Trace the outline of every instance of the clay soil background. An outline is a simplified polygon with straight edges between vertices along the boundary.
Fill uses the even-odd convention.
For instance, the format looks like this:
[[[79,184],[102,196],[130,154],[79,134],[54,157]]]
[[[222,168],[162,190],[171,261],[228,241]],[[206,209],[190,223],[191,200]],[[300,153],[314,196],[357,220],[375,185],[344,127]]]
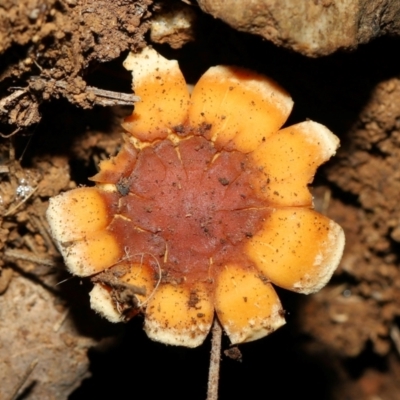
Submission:
[[[278,289],[287,317],[288,324],[267,338],[232,349],[224,336],[219,399],[265,397],[271,399],[280,398],[394,400],[400,398],[400,276],[399,261],[400,239],[400,40],[396,37],[382,37],[347,51],[340,50],[321,58],[311,58],[273,44],[257,36],[237,31],[204,13],[195,5],[189,5],[189,28],[175,29],[169,37],[161,38],[154,33],[154,19],[171,8],[171,3],[137,0],[104,1],[100,0],[2,0],[0,7],[0,399],[77,400],[101,396],[145,398],[205,399],[211,340],[196,349],[170,347],[150,341],[142,330],[143,319],[139,316],[126,324],[112,325],[98,316],[89,308],[90,281],[69,276],[52,241],[44,215],[50,197],[79,185],[90,185],[89,177],[95,174],[98,162],[116,153],[121,145],[121,119],[132,112],[131,75],[121,67],[128,51],[137,51],[151,43],[164,57],[177,59],[188,82],[193,83],[211,66],[220,64],[244,66],[269,75],[287,89],[296,103],[287,126],[309,118],[325,125],[340,137],[342,145],[336,157],[318,171],[313,187],[316,208],[338,222],[345,229],[347,241],[344,257],[331,282],[318,294],[311,296],[297,295]]]

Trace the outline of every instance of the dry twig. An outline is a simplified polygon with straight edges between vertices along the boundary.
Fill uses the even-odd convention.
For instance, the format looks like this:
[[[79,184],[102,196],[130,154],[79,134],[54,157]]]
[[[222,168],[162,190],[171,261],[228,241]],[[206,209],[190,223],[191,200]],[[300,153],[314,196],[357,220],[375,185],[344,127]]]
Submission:
[[[19,127],[17,127],[14,131],[9,134],[4,134],[0,132],[0,136],[3,138],[7,139],[10,138],[19,132],[21,128]]]
[[[38,230],[43,239],[44,240],[48,250],[48,253],[53,254],[58,254],[58,252],[54,245],[54,244],[50,235],[48,231],[47,224],[47,223],[42,215],[39,216],[29,215],[29,219],[30,221]]]
[[[15,260],[19,260],[28,261],[37,264],[44,265],[50,267],[56,267],[57,265],[53,260],[38,256],[30,252],[24,251],[25,250],[11,249],[6,249],[4,252],[4,257],[10,259]]]
[[[217,318],[215,316],[212,332],[211,350],[209,371],[208,382],[207,400],[218,400],[219,374],[220,366],[221,346],[222,332],[222,328]]]
[[[34,189],[16,205],[12,208],[8,210],[7,211],[4,215],[4,217],[8,216],[12,214],[23,204],[37,191],[38,187],[38,186]]]
[[[89,94],[90,93],[95,95],[96,97],[94,101],[95,104],[103,106],[128,105],[133,105],[133,103],[139,101],[140,99],[139,97],[132,94],[111,91],[105,90],[90,86],[86,86],[85,92]],[[55,81],[55,86],[59,88],[66,89],[68,84],[64,81]]]
[[[38,122],[40,118],[38,107],[41,101],[32,89],[31,85],[12,88],[13,92],[0,100],[0,115],[10,116],[11,109],[17,113],[11,119],[10,124],[14,124],[18,127],[14,131],[8,134],[4,134],[0,132],[0,136],[4,138],[9,138],[19,132],[22,127],[26,127]],[[141,99],[133,94],[105,90],[90,86],[86,86],[81,92],[91,96],[89,100],[96,105],[107,106],[126,105],[130,106]],[[58,81],[51,79],[42,78],[38,76],[31,76],[30,80],[36,84],[38,88],[38,92],[44,91],[45,87],[52,86],[56,93],[65,96],[64,92],[68,92],[68,82],[62,80]],[[27,96],[31,98],[28,106],[16,107],[17,104],[23,100],[23,96]]]
[[[0,100],[0,112],[5,114],[8,113],[7,106],[9,106],[13,101],[21,96],[26,93],[28,88],[19,88],[19,90],[17,90],[12,93],[8,96]]]

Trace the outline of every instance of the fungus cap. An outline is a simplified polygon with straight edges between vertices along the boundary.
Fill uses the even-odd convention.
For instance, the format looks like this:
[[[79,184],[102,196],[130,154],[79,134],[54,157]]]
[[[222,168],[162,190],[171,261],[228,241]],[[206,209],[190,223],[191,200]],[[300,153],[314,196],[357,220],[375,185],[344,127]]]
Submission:
[[[269,78],[242,68],[224,66],[212,67],[202,76],[190,96],[177,62],[167,60],[152,49],[147,48],[138,54],[130,54],[123,65],[132,72],[135,92],[142,99],[122,125],[127,131],[120,151],[114,158],[100,162],[100,171],[93,178],[95,187],[74,189],[50,200],[47,216],[53,236],[72,274],[91,277],[94,284],[90,297],[92,308],[112,322],[126,321],[139,313],[144,314],[146,333],[154,340],[169,344],[196,347],[202,343],[210,329],[215,313],[232,343],[240,343],[255,340],[269,334],[285,323],[283,309],[273,285],[306,294],[320,290],[329,280],[340,261],[344,245],[344,232],[335,222],[313,210],[312,198],[308,189],[317,167],[334,155],[339,143],[337,137],[321,124],[309,121],[281,129],[291,111],[293,103],[287,92]]]

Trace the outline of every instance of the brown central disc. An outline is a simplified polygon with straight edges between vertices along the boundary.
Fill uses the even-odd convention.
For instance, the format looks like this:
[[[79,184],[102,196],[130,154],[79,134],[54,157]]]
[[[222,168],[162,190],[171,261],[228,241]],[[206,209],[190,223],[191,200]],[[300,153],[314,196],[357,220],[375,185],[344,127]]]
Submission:
[[[109,228],[116,235],[123,246],[128,257],[136,257],[142,254],[150,254],[158,259],[163,273],[171,279],[190,282],[211,278],[211,269],[218,269],[227,264],[234,262],[245,266],[249,261],[244,253],[243,246],[248,238],[253,236],[268,213],[266,206],[254,193],[249,182],[250,174],[256,172],[249,166],[247,156],[237,151],[229,152],[217,152],[212,143],[201,137],[197,136],[182,140],[176,146],[169,140],[164,140],[151,147],[146,147],[139,153],[136,164],[128,180],[129,192],[120,198],[117,214]]]

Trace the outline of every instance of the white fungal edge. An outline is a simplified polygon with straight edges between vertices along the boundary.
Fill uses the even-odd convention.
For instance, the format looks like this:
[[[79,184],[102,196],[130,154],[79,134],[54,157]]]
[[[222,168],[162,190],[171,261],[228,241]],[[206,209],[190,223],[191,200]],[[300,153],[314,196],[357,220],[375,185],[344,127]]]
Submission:
[[[54,238],[56,246],[60,252],[69,271],[73,274],[79,276],[90,276],[93,272],[85,254],[75,246],[79,241],[84,240],[84,235],[77,234],[73,236],[71,236],[68,225],[65,221],[68,215],[67,209],[65,206],[66,202],[65,199],[70,200],[66,197],[70,192],[66,192],[50,199],[48,208],[46,212],[46,217],[49,224],[51,236]]]
[[[85,276],[90,275],[90,272],[85,271],[85,264],[82,259],[82,255],[77,252],[74,245],[77,241],[82,240],[79,234],[72,236],[69,230],[68,224],[65,222],[68,215],[66,204],[69,200],[68,195],[69,192],[59,194],[58,196],[49,199],[49,205],[46,213],[46,217],[49,224],[51,236],[54,238],[55,243],[63,258],[65,264],[70,272],[79,276]]]
[[[235,327],[233,323],[231,325],[229,322],[224,324],[223,327],[229,338],[232,344],[236,344],[254,341],[262,338],[272,333],[282,326],[286,324],[285,318],[282,315],[282,305],[275,304],[272,308],[271,315],[266,318],[257,318],[249,319],[248,324],[246,327],[239,330]]]
[[[326,161],[336,154],[336,151],[340,145],[340,141],[338,137],[334,134],[326,127],[319,123],[310,120],[299,123],[295,126],[298,132],[303,135],[306,140],[313,144],[317,144],[320,149],[320,153],[325,161]]]
[[[298,293],[309,294],[317,292],[323,288],[328,283],[339,264],[343,254],[345,243],[345,237],[343,229],[334,221],[330,221],[327,239],[320,250],[315,257],[313,265],[319,272],[316,276],[312,277],[308,275],[304,276],[302,280],[294,284],[293,287]],[[336,151],[340,144],[339,138],[323,125],[310,120],[300,123],[296,126],[299,132],[310,142],[314,144],[318,144],[323,160],[326,161],[336,154]]]
[[[166,344],[178,346],[184,346],[189,348],[193,348],[197,347],[203,343],[212,325],[212,319],[207,323],[194,324],[190,326],[190,329],[178,329],[170,327],[166,328],[164,324],[160,324],[157,320],[146,315],[144,327],[146,333],[150,339]]]
[[[177,60],[169,60],[163,57],[150,47],[146,47],[139,53],[129,53],[123,64],[123,65],[128,71],[132,71],[133,81],[133,85],[140,85],[145,83],[146,81],[160,78],[160,84],[163,77],[173,74],[181,74]],[[156,76],[158,72],[161,76]]]
[[[329,232],[327,236],[327,239],[315,257],[313,266],[317,268],[318,274],[312,277],[307,275],[300,281],[294,284],[293,287],[296,292],[305,294],[309,294],[317,292],[323,288],[328,283],[341,260],[343,254],[345,243],[345,235],[343,229],[338,224],[333,221],[330,221],[329,226]]]
[[[111,297],[109,292],[105,288],[98,284],[95,284],[90,294],[90,304],[92,309],[102,316],[108,320],[113,323],[122,322],[123,318],[114,305]]]
[[[52,237],[55,239],[58,246],[60,249],[59,243],[65,241],[71,240],[65,221],[64,223],[66,217],[65,212],[66,212],[65,207],[66,202],[64,197],[66,193],[63,193],[49,199],[49,204],[48,208],[46,212],[46,217],[50,227]]]

